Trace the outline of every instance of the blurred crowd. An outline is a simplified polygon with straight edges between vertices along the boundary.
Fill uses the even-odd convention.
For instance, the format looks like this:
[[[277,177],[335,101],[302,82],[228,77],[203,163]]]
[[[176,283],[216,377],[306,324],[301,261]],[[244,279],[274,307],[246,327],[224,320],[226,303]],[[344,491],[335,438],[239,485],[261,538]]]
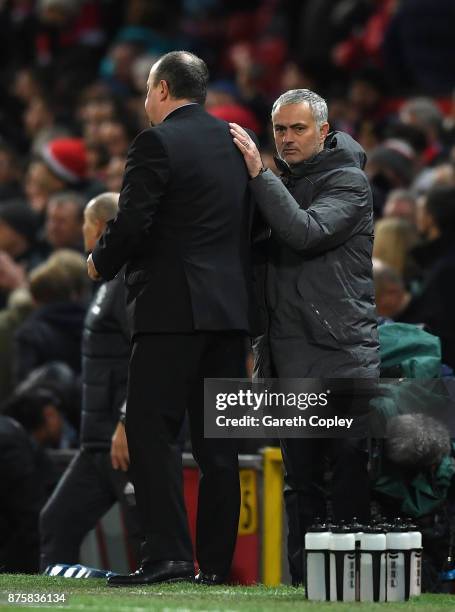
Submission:
[[[455,368],[455,135],[455,71],[454,2],[448,0],[184,0],[5,0],[0,2],[0,222],[0,397],[5,413],[14,418],[32,439],[35,453],[47,448],[77,448],[80,422],[81,341],[85,315],[95,289],[86,277],[83,232],[85,204],[102,192],[120,192],[129,142],[147,123],[143,105],[148,71],[160,54],[175,49],[189,49],[207,60],[211,76],[206,108],[216,116],[256,131],[265,163],[274,170],[270,109],[275,98],[287,89],[310,88],[327,98],[332,129],[346,131],[359,141],[369,155],[366,171],[373,190],[375,219],[374,273],[378,315],[381,319],[420,324],[441,339],[443,362],[448,369]],[[52,470],[41,453],[39,463],[22,461],[23,478],[36,478],[33,487],[40,485],[42,504],[56,483]],[[0,422],[0,454],[5,452],[12,422]]]

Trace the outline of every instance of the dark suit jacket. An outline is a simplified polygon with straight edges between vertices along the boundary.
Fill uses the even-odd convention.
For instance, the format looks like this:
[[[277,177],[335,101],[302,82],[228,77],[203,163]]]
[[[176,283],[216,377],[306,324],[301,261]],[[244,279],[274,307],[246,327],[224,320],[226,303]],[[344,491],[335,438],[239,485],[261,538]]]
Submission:
[[[177,108],[159,125],[141,132],[130,146],[117,218],[111,222],[93,252],[93,261],[99,273],[107,280],[112,279],[126,262],[127,307],[132,318],[133,333],[186,333],[198,330],[249,330],[253,324],[254,312],[251,296],[250,234],[252,206],[248,192],[248,174],[242,157],[232,142],[228,124],[209,115],[201,105],[193,104]]]

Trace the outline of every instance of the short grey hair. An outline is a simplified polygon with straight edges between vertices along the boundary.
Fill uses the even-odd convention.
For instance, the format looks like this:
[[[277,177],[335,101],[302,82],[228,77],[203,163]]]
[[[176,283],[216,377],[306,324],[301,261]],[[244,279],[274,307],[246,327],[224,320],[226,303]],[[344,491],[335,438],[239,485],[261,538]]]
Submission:
[[[274,103],[272,109],[272,115],[282,106],[293,104],[307,103],[318,126],[319,127],[328,121],[328,110],[326,101],[320,96],[311,90],[305,89],[294,89],[283,93]]]
[[[89,201],[85,209],[91,217],[93,219],[99,220],[106,223],[115,218],[118,212],[118,207],[119,193],[113,192],[104,192]]]
[[[412,114],[416,118],[417,124],[426,128],[432,127],[440,130],[443,120],[443,115],[436,103],[432,99],[423,97],[416,97],[405,102],[400,110],[400,115]]]

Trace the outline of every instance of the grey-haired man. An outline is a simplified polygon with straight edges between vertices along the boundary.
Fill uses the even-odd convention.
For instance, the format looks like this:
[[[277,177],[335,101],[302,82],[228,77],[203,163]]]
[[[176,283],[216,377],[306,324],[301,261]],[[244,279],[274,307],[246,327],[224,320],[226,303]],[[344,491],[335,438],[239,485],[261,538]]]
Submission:
[[[231,123],[231,133],[246,162],[251,177],[250,188],[264,217],[272,231],[265,268],[264,282],[268,321],[266,334],[256,342],[256,373],[261,377],[276,376],[282,378],[377,378],[379,374],[379,358],[371,258],[373,239],[372,192],[363,169],[366,159],[364,151],[348,134],[329,131],[327,104],[321,97],[312,91],[300,89],[286,92],[273,104],[272,119],[277,153],[276,163],[282,174],[281,180],[264,168],[255,144],[245,130]],[[281,440],[285,469],[285,500],[289,526],[288,553],[293,584],[303,583],[303,554],[305,533],[315,518],[327,516],[324,489],[325,458],[330,457],[332,465],[331,493],[333,517],[336,521],[353,519],[368,520],[369,508],[367,454],[359,440],[293,439]]]

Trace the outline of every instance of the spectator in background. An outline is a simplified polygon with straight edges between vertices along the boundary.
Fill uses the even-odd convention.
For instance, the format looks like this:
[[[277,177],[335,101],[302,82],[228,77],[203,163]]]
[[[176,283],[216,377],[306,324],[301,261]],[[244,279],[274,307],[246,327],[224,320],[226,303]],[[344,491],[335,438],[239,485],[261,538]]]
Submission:
[[[439,184],[455,185],[455,173],[453,164],[448,163],[448,152],[443,142],[443,115],[437,104],[429,98],[420,97],[410,99],[400,108],[400,117],[404,124],[421,130],[426,139],[426,146],[420,156],[420,171],[414,178],[411,189],[419,194],[426,193],[433,187]]]
[[[77,253],[61,251],[57,251],[49,260],[37,267],[29,277],[30,291],[36,307],[32,313],[19,328],[16,334],[16,349],[15,364],[16,380],[21,381],[32,370],[50,361],[63,361],[76,373],[80,372],[82,326],[85,314],[88,282],[85,272],[84,258]]]
[[[373,145],[378,144],[377,140],[385,125],[387,117],[387,106],[385,102],[385,81],[383,73],[378,70],[370,68],[366,68],[359,71],[354,74],[350,83],[348,93],[348,100],[349,110],[352,117],[354,132],[358,138],[363,140],[367,149],[371,149]]]
[[[29,571],[38,571],[38,539],[39,513],[45,502],[56,486],[59,476],[57,467],[50,457],[48,451],[52,449],[60,448],[64,429],[64,419],[61,411],[59,398],[49,390],[38,386],[27,390],[15,392],[2,407],[2,414],[0,418],[0,449],[2,484],[7,493],[1,499],[8,498],[7,502],[0,503],[0,517],[4,506],[6,511],[14,509],[17,515],[7,517],[10,530],[14,532],[13,540],[22,536],[21,548],[16,551],[9,551],[9,555],[16,560],[18,568],[30,563]],[[16,478],[24,479],[24,483],[16,482],[12,485],[10,474],[5,478],[3,466],[5,461],[8,468],[12,468],[10,461],[14,456],[18,464],[12,471]],[[9,446],[2,440],[2,435],[9,434],[11,438]],[[30,507],[19,508],[19,503],[30,504]],[[26,523],[20,527],[27,532],[22,535],[19,525],[22,521]],[[29,478],[32,474],[35,481],[32,486]],[[0,532],[6,527],[0,523]],[[6,538],[0,543],[0,551],[4,542]],[[26,434],[28,441],[23,438]]]
[[[0,206],[0,308],[4,306],[10,292],[24,284],[27,271],[31,270],[43,260],[44,253],[36,244],[36,234],[38,227],[38,219],[36,214],[21,201],[7,201]]]
[[[405,289],[403,281],[394,269],[385,263],[378,259],[373,259],[373,277],[375,288],[376,311],[379,318],[393,319],[403,311],[410,299],[410,295]]]
[[[38,219],[36,214],[21,200],[10,200],[0,205],[0,251],[6,253],[18,263],[23,263],[27,268],[31,268],[39,258],[34,249],[36,232],[38,228]]]
[[[130,344],[130,334],[127,322],[124,284],[121,276],[100,286],[85,319],[82,351],[83,357],[82,381],[83,385],[82,410],[81,449],[64,474],[56,490],[41,513],[41,570],[54,563],[78,563],[79,551],[83,538],[111,506],[118,500],[122,506],[136,555],[138,551],[138,522],[135,505],[130,504],[127,493],[132,487],[128,480],[129,457],[124,424],[121,410],[125,403]],[[118,193],[104,193],[88,203],[85,211],[84,236],[86,252],[90,252],[105,229],[107,222],[116,216],[118,209]]]
[[[404,189],[396,189],[389,193],[385,202],[383,212],[383,218],[397,218],[402,219],[414,225],[416,222],[416,198],[412,191]]]
[[[104,182],[105,171],[110,159],[108,152],[103,145],[93,143],[93,144],[86,146],[87,154],[87,174],[89,179],[97,181]]]
[[[106,168],[104,179],[105,184],[107,189],[111,191],[118,192],[121,190],[126,163],[126,157],[113,157],[109,162]]]
[[[75,112],[77,118],[81,125],[84,142],[88,145],[96,144],[99,132],[99,127],[105,122],[114,121],[119,112],[119,106],[117,100],[110,95],[107,86],[98,83],[82,92],[78,105]]]
[[[424,243],[415,247],[412,251],[412,255],[420,268],[422,276],[422,285],[420,293],[414,297],[400,317],[400,321],[411,323],[424,323],[430,331],[441,338],[443,362],[455,369],[455,286],[453,280],[455,276],[455,186],[440,186],[434,188],[421,203],[418,215],[418,229],[426,239]]]
[[[13,149],[4,142],[0,141],[0,207],[4,201],[22,198],[24,195],[23,189],[21,184],[22,174],[22,169],[17,155]]]
[[[50,141],[41,149],[40,156],[31,162],[27,172],[26,181],[26,194],[32,208],[38,212],[44,214],[49,198],[57,192],[71,189],[81,191],[87,187],[86,181],[87,173],[87,155],[84,140],[75,138],[63,138]]]
[[[39,513],[46,497],[42,480],[42,464],[37,455],[37,449],[20,424],[10,418],[0,414],[0,478],[4,494],[0,495],[0,572],[15,573],[37,573],[39,563]]]
[[[8,400],[3,407],[3,414],[12,418],[19,423],[32,438],[37,446],[43,448],[59,448],[63,430],[63,416],[59,408],[60,403],[57,397],[49,391],[40,388],[36,388],[23,392],[14,393]]]
[[[420,172],[425,166],[426,162],[426,153],[428,144],[426,132],[416,124],[412,124],[408,122],[404,123],[401,121],[392,121],[387,127],[385,131],[385,142],[390,141],[394,142],[399,141],[405,141],[415,155],[414,164],[416,172]]]
[[[381,216],[387,196],[391,190],[401,188],[408,189],[414,177],[416,160],[415,152],[409,143],[404,140],[396,139],[388,139],[372,150],[369,154],[365,172],[370,182],[373,194],[374,208],[375,216]]]
[[[43,86],[37,70],[32,67],[23,67],[15,71],[10,88],[12,96],[14,97],[21,107],[25,107],[33,101],[37,97],[41,96],[43,92]]]
[[[310,68],[305,64],[296,59],[291,59],[284,65],[280,81],[280,90],[286,91],[293,89],[313,89],[316,85],[315,81]]]
[[[419,128],[425,134],[426,140],[426,148],[423,153],[423,160],[426,166],[436,165],[442,159],[444,154],[441,139],[443,115],[435,102],[428,98],[421,97],[419,98],[413,98],[404,103],[400,110],[399,116],[401,121],[405,124]]]
[[[140,53],[140,47],[132,42],[119,40],[111,46],[102,65],[103,80],[108,86],[112,94],[121,98],[128,98],[134,93],[135,89],[134,85],[133,66]]]
[[[413,249],[413,254],[418,264],[424,280],[441,259],[445,258],[452,250],[455,231],[454,211],[455,205],[455,186],[436,186],[425,196],[418,197],[417,206],[417,229],[424,242]]]
[[[405,283],[409,283],[412,279],[416,271],[415,265],[410,255],[412,249],[418,242],[418,233],[416,227],[408,221],[399,218],[389,217],[378,221],[375,225],[375,236],[373,250],[373,257],[382,261],[390,266],[399,277],[403,278]]]
[[[48,392],[56,398],[55,402],[63,416],[63,429],[58,448],[78,448],[78,434],[80,430],[80,408],[81,388],[80,379],[68,365],[61,361],[49,361],[34,370],[22,381],[15,388],[14,395],[26,396],[33,395],[37,389]]]
[[[29,164],[26,172],[25,181],[25,191],[28,202],[31,208],[39,214],[43,220],[49,198],[55,193],[63,189],[63,184],[61,180],[49,171],[45,163],[39,159],[34,159]]]
[[[14,348],[14,334],[18,328],[32,311],[33,307],[32,299],[28,290],[25,287],[17,289],[10,294],[6,307],[0,311],[0,403],[4,401],[13,390],[14,386],[14,374],[13,370]]]
[[[126,156],[132,136],[130,136],[127,126],[119,120],[109,120],[111,121],[106,121],[101,124],[99,138],[100,142],[106,149],[111,157],[119,156]]]
[[[416,178],[412,185],[412,190],[416,193],[422,195],[428,193],[429,190],[439,185],[450,185],[455,186],[455,165],[449,161],[448,163],[442,163],[433,167],[425,168]]]
[[[81,195],[76,192],[67,191],[58,193],[52,196],[49,200],[46,211],[45,229],[45,233],[47,241],[53,249],[73,249],[83,253],[83,238],[82,231],[83,221],[84,199]]]
[[[49,141],[64,137],[69,137],[69,129],[57,124],[55,113],[50,99],[43,95],[41,95],[32,99],[25,110],[23,117],[23,121],[26,134],[30,141],[30,146],[32,153],[39,154],[42,149]]]

